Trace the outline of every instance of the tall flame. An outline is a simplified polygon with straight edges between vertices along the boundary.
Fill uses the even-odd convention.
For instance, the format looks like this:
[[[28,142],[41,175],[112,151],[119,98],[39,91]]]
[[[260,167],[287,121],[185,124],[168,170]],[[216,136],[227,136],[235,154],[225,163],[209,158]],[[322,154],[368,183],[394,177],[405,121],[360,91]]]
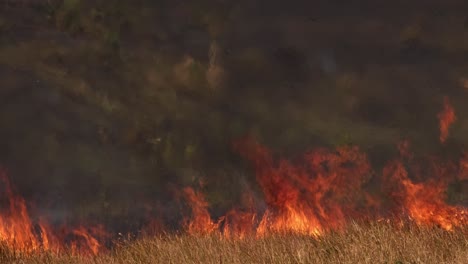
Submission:
[[[443,105],[443,109],[442,110],[438,115],[440,131],[440,142],[443,143],[447,140],[449,133],[449,129],[452,124],[452,123],[456,121],[456,117],[454,108],[452,106],[448,97],[444,97]]]
[[[208,211],[208,207],[209,205],[202,194],[195,192],[192,188],[186,187],[188,188],[184,188],[183,193],[189,204],[190,205],[192,217],[190,221],[187,221],[186,226],[187,231],[191,234],[207,234],[217,229],[219,225],[211,220],[211,217]]]
[[[446,162],[434,157],[426,158],[416,158],[410,150],[410,141],[403,141],[398,144],[399,156],[389,161],[382,170],[374,171],[366,154],[355,146],[344,146],[333,149],[319,148],[308,152],[299,159],[293,161],[273,156],[270,150],[248,137],[235,142],[234,149],[253,166],[257,182],[263,196],[261,207],[251,192],[244,193],[245,203],[230,210],[223,216],[215,220],[210,213],[210,205],[202,193],[190,187],[183,188],[180,194],[187,203],[190,214],[183,220],[182,225],[186,232],[193,235],[218,234],[228,238],[262,237],[274,233],[293,233],[312,236],[320,236],[329,231],[343,228],[352,220],[364,220],[409,221],[422,226],[437,226],[449,231],[468,224],[468,211],[466,207],[448,204],[446,194],[449,185],[454,181],[468,181],[468,152],[457,162]],[[105,243],[111,238],[102,226],[57,227],[47,222],[47,218],[32,218],[25,200],[14,191],[4,170],[0,169],[0,242],[12,250],[30,254],[43,251],[58,253],[69,252],[76,254],[94,256],[106,250]],[[440,140],[443,144],[448,136],[449,128],[456,118],[454,109],[450,104],[448,97],[444,97],[444,110],[438,114],[440,125]],[[151,219],[148,228],[148,233],[161,233],[165,230],[162,219]],[[381,182],[381,194],[372,193],[368,185]]]
[[[442,162],[434,158],[425,160],[430,165],[425,167],[430,180],[424,180],[419,166],[415,163],[411,172],[406,168],[406,164],[413,162],[413,156],[409,149],[409,141],[399,143],[400,157],[387,163],[381,174],[382,185],[392,202],[386,202],[365,190],[365,185],[375,173],[371,168],[367,156],[356,147],[348,146],[338,148],[334,151],[319,149],[309,152],[297,163],[282,159],[275,161],[269,150],[248,138],[236,143],[235,148],[254,165],[257,181],[263,192],[267,208],[263,213],[253,208],[245,210],[233,209],[217,221],[212,220],[208,212],[208,204],[201,194],[190,188],[184,190],[192,209],[192,220],[188,221],[188,230],[192,233],[211,233],[219,231],[227,237],[242,238],[249,235],[262,236],[272,233],[295,233],[314,236],[319,236],[328,231],[342,228],[351,220],[385,219],[389,211],[394,213],[391,220],[409,220],[418,225],[435,225],[447,230],[453,230],[456,226],[468,225],[468,212],[466,208],[447,204],[445,200],[448,184],[453,180],[466,178],[468,174],[468,158],[462,158],[457,168],[454,164]]]
[[[0,170],[0,180],[3,184],[2,195],[2,199],[8,204],[1,210],[0,217],[0,242],[4,244],[9,248],[15,251],[26,253],[33,253],[41,251],[48,251],[56,253],[67,251],[75,255],[95,255],[105,249],[100,242],[107,236],[106,232],[100,227],[80,227],[73,229],[66,227],[62,227],[60,232],[54,232],[53,228],[45,221],[41,219],[36,222],[31,219],[25,200],[14,192],[6,174],[4,170]],[[71,240],[68,245],[66,240]]]
[[[263,234],[267,231],[286,232],[295,232],[313,235],[318,235],[327,229],[341,227],[345,222],[345,214],[351,214],[356,209],[348,206],[343,206],[342,202],[347,199],[354,199],[350,195],[356,192],[370,175],[370,166],[366,156],[360,152],[357,147],[345,147],[337,149],[336,152],[321,149],[305,154],[303,165],[295,165],[285,160],[280,160],[276,167],[268,150],[254,142],[247,141],[236,146],[241,153],[249,160],[255,164],[257,180],[263,191],[268,208],[260,223],[258,231]]]
[[[383,174],[396,182],[401,190],[393,195],[402,202],[402,213],[407,213],[411,220],[420,225],[437,225],[447,230],[451,230],[456,226],[461,226],[468,223],[468,211],[464,208],[448,205],[445,201],[445,196],[446,186],[435,180],[423,183],[416,183],[409,179],[408,173],[401,161],[394,161],[387,165],[384,170]]]

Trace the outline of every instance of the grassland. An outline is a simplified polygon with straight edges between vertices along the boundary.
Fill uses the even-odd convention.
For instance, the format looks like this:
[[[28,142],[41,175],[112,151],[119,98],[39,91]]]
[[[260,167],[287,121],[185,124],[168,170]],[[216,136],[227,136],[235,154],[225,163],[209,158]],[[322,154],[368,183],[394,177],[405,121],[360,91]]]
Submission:
[[[215,235],[205,236],[171,235],[143,238],[136,241],[122,243],[109,252],[92,258],[50,254],[50,253],[37,254],[30,256],[14,253],[5,248],[0,253],[0,263],[390,263],[394,264],[401,263],[468,263],[468,229],[464,228],[449,232],[436,228],[409,227],[397,228],[381,223],[380,224],[364,225],[352,224],[346,230],[327,234],[319,238],[296,235],[282,235],[270,236],[259,239],[249,238],[239,240],[225,239]]]

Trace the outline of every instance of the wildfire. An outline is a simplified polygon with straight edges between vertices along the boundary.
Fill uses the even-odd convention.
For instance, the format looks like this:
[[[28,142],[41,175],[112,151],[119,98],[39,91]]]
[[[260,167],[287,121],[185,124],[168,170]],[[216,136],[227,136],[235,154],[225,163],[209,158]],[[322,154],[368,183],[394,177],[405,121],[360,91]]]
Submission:
[[[60,232],[55,232],[52,228],[46,221],[42,220],[35,222],[30,216],[25,200],[20,196],[14,193],[10,183],[4,170],[0,170],[0,180],[3,184],[2,195],[2,200],[5,200],[7,205],[1,210],[0,217],[0,243],[2,243],[12,250],[27,253],[33,253],[41,251],[48,251],[57,253],[61,252],[68,251],[75,255],[96,255],[105,248],[100,244],[107,235],[101,228],[95,227],[80,227],[73,229],[66,227],[62,227]],[[66,241],[71,241],[68,245]]]
[[[397,183],[401,191],[393,194],[403,205],[401,213],[407,213],[410,219],[419,225],[437,225],[447,230],[451,230],[456,226],[461,226],[468,223],[468,211],[464,208],[448,205],[445,201],[445,196],[446,186],[439,182],[432,180],[426,183],[415,183],[409,179],[407,171],[401,161],[394,161],[388,165],[384,170],[384,175]]]
[[[444,105],[443,109],[438,115],[440,131],[440,143],[444,143],[448,137],[449,133],[449,129],[452,124],[456,119],[454,108],[451,106],[450,101],[448,97],[444,97],[444,102],[443,100]]]
[[[186,222],[185,226],[187,231],[191,234],[206,234],[210,233],[218,228],[219,224],[213,222],[207,208],[208,208],[209,204],[205,200],[202,194],[196,192],[191,188],[188,187],[183,190],[184,195],[188,202],[192,212],[192,216],[191,220]]]
[[[466,207],[448,204],[446,194],[449,185],[454,181],[468,181],[468,152],[457,162],[446,162],[434,157],[421,159],[411,152],[409,140],[398,143],[399,156],[387,163],[382,170],[376,171],[372,168],[367,155],[355,146],[344,146],[333,149],[319,148],[308,152],[299,159],[293,161],[273,156],[270,150],[250,138],[246,138],[235,142],[234,149],[252,165],[263,197],[255,200],[252,192],[246,192],[243,197],[245,201],[239,206],[228,211],[224,216],[214,219],[210,213],[210,205],[201,192],[189,187],[184,188],[179,193],[186,203],[189,212],[180,224],[188,234],[196,235],[217,234],[227,238],[241,239],[247,237],[261,237],[271,234],[283,234],[292,233],[317,237],[332,230],[338,230],[344,227],[351,221],[369,221],[403,223],[410,221],[421,226],[438,226],[449,231],[468,224],[468,211]],[[103,226],[87,226],[83,225],[73,228],[66,226],[57,227],[48,223],[47,218],[32,218],[25,200],[14,191],[4,170],[0,170],[0,242],[12,250],[30,254],[43,251],[58,253],[65,252],[82,255],[96,255],[106,250],[105,243],[110,237]],[[449,126],[457,119],[448,99],[444,98],[444,109],[438,116],[440,123],[440,142],[446,142]],[[147,228],[150,235],[165,232],[164,220],[160,219],[151,219]],[[368,186],[370,182],[380,184],[380,194],[371,193]]]
[[[313,235],[317,235],[328,229],[335,229],[345,225],[345,214],[351,214],[356,208],[341,205],[341,202],[347,199],[353,199],[352,195],[370,175],[370,166],[366,156],[359,152],[358,148],[354,147],[339,148],[336,152],[320,149],[305,155],[302,165],[297,165],[285,160],[280,160],[276,166],[268,150],[253,142],[246,141],[236,146],[243,156],[255,164],[257,181],[263,190],[268,209],[262,218],[258,230],[260,234],[270,231],[279,232],[293,232]]]
[[[458,167],[451,163],[444,163],[435,159],[427,159],[426,172],[430,175],[429,180],[423,180],[420,167],[416,162],[410,172],[405,166],[413,161],[413,155],[410,151],[408,141],[402,141],[398,146],[400,158],[390,161],[384,168],[380,176],[383,190],[392,201],[386,203],[382,201],[385,197],[377,197],[369,193],[364,186],[375,173],[371,168],[367,156],[356,147],[341,147],[334,151],[320,149],[307,153],[300,162],[296,163],[281,159],[275,161],[269,150],[254,141],[246,139],[235,143],[236,150],[254,165],[257,181],[262,190],[268,208],[262,213],[250,207],[247,211],[232,210],[225,216],[220,218],[216,224],[211,218],[207,209],[208,205],[200,193],[195,193],[191,188],[184,190],[192,204],[193,217],[189,225],[189,231],[194,230],[205,233],[219,232],[226,237],[242,238],[249,235],[262,236],[274,233],[294,233],[315,236],[319,236],[328,231],[342,228],[351,220],[385,220],[400,223],[406,219],[418,225],[437,226],[449,231],[457,227],[468,224],[468,210],[463,207],[446,204],[446,191],[450,181],[465,179],[468,174],[466,157],[462,158]],[[393,212],[392,219],[384,212]]]
[[[260,237],[274,233],[293,233],[314,236],[319,236],[331,230],[336,230],[344,227],[352,220],[368,220],[397,222],[406,219],[418,225],[437,226],[449,231],[468,224],[468,210],[463,207],[446,204],[446,189],[452,180],[466,180],[468,173],[468,156],[462,157],[458,164],[441,162],[434,158],[428,159],[429,165],[424,168],[429,180],[423,180],[421,167],[414,163],[414,158],[409,149],[409,143],[404,141],[398,145],[400,157],[390,161],[379,176],[372,170],[366,154],[352,146],[340,147],[335,150],[319,149],[307,153],[299,160],[295,162],[283,159],[274,159],[269,150],[252,140],[243,140],[235,143],[235,149],[254,165],[257,181],[263,193],[266,210],[260,211],[251,195],[246,195],[247,206],[233,209],[217,220],[213,220],[209,210],[209,204],[201,193],[189,187],[184,188],[181,193],[191,213],[182,222],[187,233],[195,235],[218,234],[227,238],[241,239],[249,236]],[[13,250],[28,253],[47,251],[58,253],[67,251],[73,254],[88,255],[95,255],[106,250],[103,244],[110,237],[103,227],[79,226],[75,228],[66,227],[54,228],[43,219],[33,220],[30,215],[25,200],[14,192],[4,171],[0,171],[0,179],[3,184],[2,200],[6,202],[0,216],[0,242]],[[377,176],[381,178],[383,191],[392,202],[383,202],[384,198],[369,193],[365,186],[371,178]],[[151,221],[158,224],[158,230],[164,228],[160,221]],[[391,219],[384,212],[393,212]]]

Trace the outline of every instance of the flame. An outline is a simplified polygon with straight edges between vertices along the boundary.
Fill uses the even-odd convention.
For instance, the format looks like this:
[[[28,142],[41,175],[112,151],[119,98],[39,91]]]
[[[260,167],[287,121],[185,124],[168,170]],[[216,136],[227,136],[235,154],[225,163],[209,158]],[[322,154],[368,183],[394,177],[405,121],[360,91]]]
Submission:
[[[350,198],[348,195],[359,189],[361,185],[370,174],[370,166],[365,155],[359,152],[358,147],[345,147],[337,149],[336,152],[320,149],[306,154],[304,158],[304,166],[294,164],[285,160],[280,160],[276,167],[268,150],[253,142],[248,142],[236,146],[242,154],[255,164],[257,181],[263,190],[266,202],[269,208],[261,220],[258,230],[260,234],[270,231],[279,232],[292,232],[313,235],[321,234],[326,229],[342,227],[345,222],[345,214],[353,212],[353,208],[342,206],[340,201]]]
[[[3,199],[6,200],[7,206],[0,212],[0,242],[7,246],[10,250],[31,254],[36,252],[45,251],[56,253],[67,251],[74,255],[95,255],[104,250],[99,239],[108,236],[101,227],[87,227],[89,228],[80,227],[73,229],[66,227],[61,228],[61,232],[54,232],[53,228],[43,219],[39,219],[36,224],[30,216],[25,200],[20,196],[13,192],[12,187],[4,170],[0,170],[0,181],[3,182]],[[70,234],[72,237],[70,244],[65,242]]]
[[[449,129],[452,124],[452,123],[456,121],[456,117],[454,109],[451,105],[448,97],[444,97],[444,101],[443,102],[444,106],[443,109],[438,115],[440,131],[440,143],[444,143],[448,137],[449,133]]]
[[[387,163],[380,176],[383,186],[391,200],[390,206],[379,197],[368,192],[364,186],[375,173],[371,167],[366,154],[360,151],[358,147],[348,146],[340,147],[333,151],[325,149],[318,149],[305,154],[297,163],[282,159],[275,160],[268,149],[249,139],[239,140],[235,145],[236,150],[254,165],[257,181],[262,190],[267,207],[263,214],[253,207],[253,202],[246,210],[234,209],[214,222],[208,211],[208,204],[200,192],[196,192],[191,188],[185,188],[184,192],[192,210],[192,219],[187,224],[189,233],[211,233],[218,231],[226,237],[233,238],[242,238],[253,235],[259,237],[274,233],[293,233],[314,236],[320,236],[328,231],[342,228],[351,220],[367,220],[372,219],[378,222],[396,223],[398,227],[403,225],[407,219],[418,225],[437,226],[449,231],[456,227],[468,224],[468,212],[466,208],[447,204],[445,193],[449,183],[454,180],[467,178],[468,172],[468,155],[460,160],[458,167],[451,163],[445,163],[433,158],[425,159],[429,163],[425,167],[429,180],[424,180],[422,167],[416,163],[408,141],[402,141],[397,146],[400,152],[400,157]],[[405,166],[413,162],[411,172]],[[388,218],[388,214],[383,212],[393,212],[393,218]],[[416,182],[413,178],[421,180]]]
[[[186,229],[189,234],[208,234],[214,231],[219,227],[219,223],[214,223],[208,211],[208,204],[202,194],[194,191],[191,187],[187,187],[183,189],[183,193],[191,209],[192,216],[190,220],[187,220],[185,225]]]
[[[87,227],[81,226],[70,231],[74,238],[72,241],[70,246],[72,253],[77,254],[85,255],[87,254],[96,255],[101,252],[105,249],[102,242],[108,235],[101,226],[93,227]]]
[[[255,234],[256,213],[252,211],[244,211],[237,209],[231,209],[222,220],[224,220],[223,235],[228,238],[235,238],[242,239]]]
[[[397,160],[390,162],[384,169],[383,176],[397,183],[399,191],[393,194],[396,199],[401,202],[403,207],[401,212],[408,214],[409,218],[419,225],[436,225],[441,227],[446,230],[452,230],[456,226],[462,226],[468,224],[468,210],[464,208],[446,204],[445,199],[445,191],[447,186],[439,181],[433,179],[427,182],[421,183],[414,183],[409,177],[406,169],[401,161]]]
[[[216,219],[210,214],[210,204],[201,192],[191,187],[183,188],[180,194],[186,202],[190,213],[182,220],[182,226],[188,234],[197,235],[218,234],[226,238],[242,239],[248,237],[262,237],[272,234],[283,234],[292,233],[317,237],[330,231],[344,228],[351,221],[364,221],[373,220],[379,222],[396,223],[400,227],[409,221],[421,226],[437,226],[451,232],[458,227],[468,225],[468,211],[466,207],[447,204],[446,192],[451,182],[468,180],[468,152],[457,162],[448,162],[434,157],[424,158],[417,157],[410,151],[410,142],[405,140],[397,144],[399,156],[391,160],[380,170],[376,171],[372,168],[367,155],[356,146],[347,145],[333,149],[320,148],[307,152],[298,159],[290,160],[274,156],[270,150],[250,138],[245,138],[234,142],[234,149],[253,166],[257,182],[263,196],[260,200],[255,198],[252,192],[245,192],[241,205],[230,210],[223,216]],[[31,254],[44,251],[59,254],[65,252],[75,255],[83,255],[94,256],[107,250],[105,244],[111,238],[103,226],[80,225],[76,227],[62,226],[58,228],[47,221],[45,217],[32,218],[25,200],[14,191],[4,170],[0,169],[0,242],[12,250]],[[448,136],[449,127],[456,119],[454,110],[446,96],[443,110],[438,116],[440,123],[440,140],[443,144]],[[164,233],[166,226],[162,219],[150,219],[145,233],[154,235]],[[372,192],[368,185],[380,183],[381,192],[377,194]],[[199,181],[200,187],[208,183],[204,181]]]

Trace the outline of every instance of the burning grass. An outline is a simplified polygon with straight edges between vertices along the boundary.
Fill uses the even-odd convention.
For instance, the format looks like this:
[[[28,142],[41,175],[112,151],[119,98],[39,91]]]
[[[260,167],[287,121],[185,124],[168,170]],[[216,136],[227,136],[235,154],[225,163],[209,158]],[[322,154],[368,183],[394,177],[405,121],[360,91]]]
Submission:
[[[136,238],[123,240],[106,226],[51,224],[43,216],[33,217],[25,200],[15,192],[5,172],[0,171],[0,181],[2,185],[3,204],[0,213],[0,240],[2,244],[0,260],[10,263],[189,263],[253,263],[257,262],[280,263],[468,263],[468,209],[465,204],[452,204],[447,201],[447,189],[450,184],[467,180],[468,154],[463,155],[457,162],[429,155],[421,158],[413,156],[408,140],[398,144],[399,155],[388,161],[382,169],[373,169],[366,153],[357,146],[346,145],[333,149],[319,148],[309,151],[296,161],[277,157],[267,148],[248,137],[234,142],[234,149],[252,165],[264,199],[255,199],[247,190],[245,200],[221,216],[215,217],[210,210],[211,205],[202,191],[190,185],[175,193],[186,206],[179,207],[182,219],[176,232],[169,229],[161,218],[150,219],[161,229],[151,235],[144,227],[137,233],[144,234]],[[380,185],[374,193],[366,186],[374,178]],[[446,131],[454,118],[451,113]],[[453,109],[445,107],[452,113]]]
[[[434,157],[424,159],[424,169],[409,150],[409,142],[403,142],[398,145],[400,155],[391,161],[378,173],[371,167],[366,154],[360,151],[358,147],[346,146],[335,150],[317,149],[306,154],[298,162],[274,158],[268,149],[253,141],[243,140],[236,144],[236,150],[254,165],[257,181],[263,192],[266,209],[260,210],[257,201],[252,198],[218,218],[211,214],[210,205],[201,191],[188,187],[182,189],[177,195],[187,204],[188,215],[184,213],[179,231],[172,233],[162,225],[162,232],[150,236],[119,240],[104,227],[88,225],[69,226],[51,225],[40,217],[36,220],[32,218],[25,200],[14,191],[5,173],[1,174],[5,204],[0,214],[0,240],[3,244],[1,260],[6,263],[153,263],[157,262],[194,263],[224,262],[237,263],[243,262],[292,263],[366,263],[402,262],[417,263],[468,263],[468,211],[464,205],[453,205],[446,202],[446,190],[449,183],[466,179],[467,156],[463,156],[458,162],[447,162]],[[364,185],[373,176],[378,175],[381,182],[381,195],[376,195],[368,192]]]
[[[468,229],[464,227],[451,231],[447,231],[440,228],[432,228],[409,225],[397,227],[386,223],[358,224],[349,224],[343,231],[332,232],[319,237],[293,234],[285,235],[271,235],[260,238],[248,237],[241,239],[228,239],[214,234],[203,236],[181,235],[168,235],[144,238],[131,242],[122,243],[111,251],[93,258],[66,254],[40,253],[33,255],[28,255],[12,252],[6,247],[2,247],[0,253],[0,262],[5,263],[454,263],[468,263]]]

